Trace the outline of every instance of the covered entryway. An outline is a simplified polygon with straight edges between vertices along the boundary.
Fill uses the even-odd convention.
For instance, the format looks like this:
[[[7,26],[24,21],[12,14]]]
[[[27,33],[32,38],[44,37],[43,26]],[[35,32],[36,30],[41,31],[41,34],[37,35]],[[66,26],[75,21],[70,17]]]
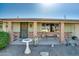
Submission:
[[[60,22],[49,22],[48,24],[47,22],[40,22],[41,21],[37,22],[37,21],[32,21],[32,22],[30,21],[29,22],[18,22],[17,24],[19,25],[14,29],[13,30],[18,29],[19,26],[20,31],[18,30],[16,32],[19,32],[19,34],[18,35],[21,35],[17,38],[16,42],[14,44],[19,44],[20,43],[21,44],[22,42],[21,41],[22,39],[24,39],[24,38],[31,38],[35,40],[34,38],[37,38],[38,37],[38,44],[48,44],[51,45],[51,44],[59,44],[61,40],[60,39],[62,39],[62,41],[64,41],[64,23],[62,22],[60,23]],[[19,40],[21,38],[21,40]],[[12,26],[15,27],[15,26]],[[31,37],[31,36],[33,36]],[[21,37],[19,38],[19,37]],[[13,32],[14,33],[14,32]]]
[[[21,22],[20,25],[20,38],[27,38],[28,36],[28,23],[26,22]]]

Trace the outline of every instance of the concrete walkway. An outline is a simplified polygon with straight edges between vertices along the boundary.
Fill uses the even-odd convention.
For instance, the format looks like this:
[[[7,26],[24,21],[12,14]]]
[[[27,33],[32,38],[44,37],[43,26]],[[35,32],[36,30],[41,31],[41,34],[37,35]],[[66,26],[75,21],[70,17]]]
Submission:
[[[50,56],[79,56],[79,46],[74,46],[76,47],[71,46],[59,45],[54,46],[56,47],[52,47],[49,45],[39,45],[36,47],[32,45],[30,47],[32,51],[32,53],[28,55],[26,55],[24,54],[25,46],[26,45],[9,45],[8,47],[2,50],[0,50],[0,56],[40,56],[40,52],[48,52]]]

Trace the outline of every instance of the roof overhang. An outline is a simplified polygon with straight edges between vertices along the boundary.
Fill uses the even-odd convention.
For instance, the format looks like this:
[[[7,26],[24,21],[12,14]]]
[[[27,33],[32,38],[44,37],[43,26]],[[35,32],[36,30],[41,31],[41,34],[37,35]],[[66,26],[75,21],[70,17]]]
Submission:
[[[31,22],[35,21],[40,22],[58,22],[56,23],[63,21],[66,23],[79,23],[79,19],[60,19],[48,18],[3,18],[5,19],[0,19],[0,21],[7,22],[9,21],[14,22]]]

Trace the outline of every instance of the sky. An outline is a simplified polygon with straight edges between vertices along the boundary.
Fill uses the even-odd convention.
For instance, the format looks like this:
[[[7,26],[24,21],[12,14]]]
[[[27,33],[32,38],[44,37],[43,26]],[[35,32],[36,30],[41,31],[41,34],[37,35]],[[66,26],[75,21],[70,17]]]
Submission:
[[[63,18],[62,19],[64,18],[71,19],[79,19],[79,4],[77,3],[54,3],[50,4],[42,3],[0,3],[0,18],[15,18],[19,17],[20,18],[58,18],[56,19],[61,18],[59,19]]]

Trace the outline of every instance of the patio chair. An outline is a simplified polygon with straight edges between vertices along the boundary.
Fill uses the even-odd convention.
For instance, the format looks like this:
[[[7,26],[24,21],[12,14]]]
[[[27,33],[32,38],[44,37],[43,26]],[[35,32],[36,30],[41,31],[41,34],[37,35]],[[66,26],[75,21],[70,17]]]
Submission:
[[[77,46],[79,42],[79,39],[77,37],[73,36],[70,38],[66,39],[66,46],[70,45],[73,46]]]

